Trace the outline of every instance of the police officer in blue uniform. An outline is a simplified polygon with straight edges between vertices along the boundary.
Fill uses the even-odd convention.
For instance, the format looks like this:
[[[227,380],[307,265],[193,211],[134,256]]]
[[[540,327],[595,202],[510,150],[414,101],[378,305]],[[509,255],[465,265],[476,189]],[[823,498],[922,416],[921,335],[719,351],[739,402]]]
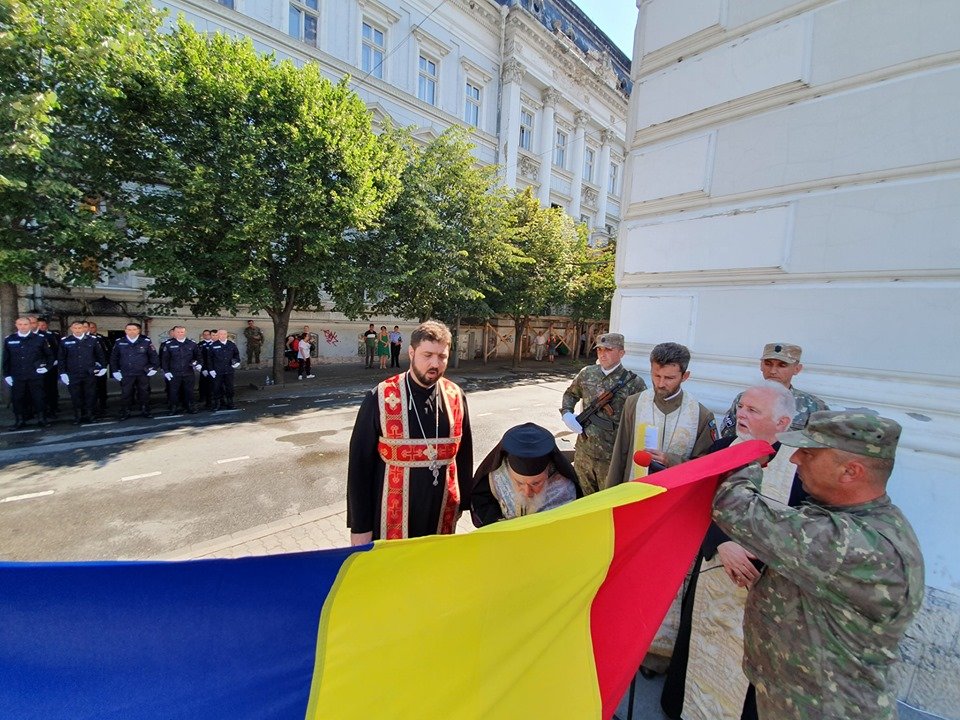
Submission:
[[[213,341],[213,336],[217,330],[203,330],[198,344],[200,349],[201,361],[202,367],[198,381],[198,390],[199,400],[204,403],[205,409],[209,410],[213,409],[213,390],[214,380],[209,374],[206,364],[206,353]]]
[[[234,381],[235,371],[240,365],[240,355],[238,347],[234,342],[228,339],[228,332],[222,329],[217,332],[214,340],[207,346],[204,356],[204,368],[212,380],[213,386],[214,410],[227,409],[234,409]]]
[[[184,326],[175,326],[173,338],[166,344],[161,364],[164,376],[168,381],[168,402],[171,415],[175,413],[177,405],[181,403],[186,412],[192,414],[196,412],[194,405],[194,371],[202,369],[200,361],[200,350],[196,342],[186,337],[186,330]]]
[[[96,339],[84,333],[82,321],[75,321],[70,326],[71,334],[59,342],[58,363],[57,367],[61,382],[68,387],[74,412],[74,424],[82,424],[91,422],[96,400],[97,379],[106,375],[106,359],[101,345]]]
[[[59,411],[59,399],[57,381],[57,373],[60,372],[56,367],[58,363],[59,347],[61,340],[60,334],[49,328],[49,319],[45,317],[37,317],[36,332],[47,341],[53,360],[51,371],[43,376],[44,397],[47,419],[56,419]]]
[[[150,385],[149,378],[156,374],[160,365],[159,356],[149,337],[141,335],[141,324],[131,321],[125,327],[125,336],[115,342],[111,353],[110,364],[113,378],[121,383],[121,407],[119,419],[124,420],[128,418],[131,405],[135,402],[139,405],[143,417],[151,418],[149,402]]]
[[[11,389],[12,401],[15,417],[15,423],[12,429],[19,429],[25,426],[27,414],[31,402],[38,416],[38,424],[42,427],[49,426],[45,412],[43,385],[43,378],[53,361],[48,344],[44,338],[31,331],[31,324],[29,318],[21,317],[16,320],[17,331],[4,339],[2,357],[4,380]]]

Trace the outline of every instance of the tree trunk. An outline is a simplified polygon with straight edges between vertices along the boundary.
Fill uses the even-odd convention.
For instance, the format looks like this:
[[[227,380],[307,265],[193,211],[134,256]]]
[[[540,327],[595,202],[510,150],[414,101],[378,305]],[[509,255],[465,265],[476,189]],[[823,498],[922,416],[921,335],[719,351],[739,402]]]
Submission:
[[[513,367],[517,368],[520,366],[522,358],[522,333],[527,321],[527,316],[515,316],[514,318],[515,335],[514,342],[513,363]]]
[[[452,360],[451,364],[453,368],[459,368],[460,362],[459,343],[460,317],[456,316],[452,329],[452,347],[451,345]]]
[[[0,335],[4,337],[15,330],[15,321],[18,315],[18,286],[13,283],[0,283],[0,327],[2,331]],[[10,398],[9,388],[5,382],[0,382],[1,389],[0,394],[4,402],[9,402]],[[0,376],[5,376],[5,371]]]
[[[273,362],[272,375],[274,383],[281,385],[285,384],[285,375],[286,359],[284,354],[286,349],[286,339],[289,327],[290,318],[295,302],[295,289],[287,288],[285,294],[285,300],[280,308],[264,308],[273,322],[274,336]]]

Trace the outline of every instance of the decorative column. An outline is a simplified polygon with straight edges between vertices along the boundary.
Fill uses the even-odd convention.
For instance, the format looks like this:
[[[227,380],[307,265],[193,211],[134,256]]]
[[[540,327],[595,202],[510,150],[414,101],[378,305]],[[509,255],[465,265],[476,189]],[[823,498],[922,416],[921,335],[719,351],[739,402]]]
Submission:
[[[560,98],[560,92],[553,88],[547,88],[542,95],[543,106],[541,116],[540,128],[537,132],[540,137],[539,149],[540,161],[538,175],[539,188],[538,196],[541,206],[549,208],[550,202],[553,151],[555,130],[555,110],[556,104]]]
[[[577,111],[574,116],[575,122],[574,139],[571,158],[573,177],[571,191],[572,198],[569,213],[575,220],[579,221],[580,216],[585,140],[585,128],[590,118],[584,111]]]
[[[610,144],[615,135],[608,129],[602,129],[599,135],[601,143],[597,181],[599,188],[596,216],[593,225],[593,230],[605,232],[606,222],[606,212],[608,196],[610,158]]]
[[[511,58],[502,65],[501,70],[503,87],[501,124],[499,129],[500,171],[502,182],[509,187],[515,187],[517,174],[521,99],[521,84],[526,69],[515,59]]]

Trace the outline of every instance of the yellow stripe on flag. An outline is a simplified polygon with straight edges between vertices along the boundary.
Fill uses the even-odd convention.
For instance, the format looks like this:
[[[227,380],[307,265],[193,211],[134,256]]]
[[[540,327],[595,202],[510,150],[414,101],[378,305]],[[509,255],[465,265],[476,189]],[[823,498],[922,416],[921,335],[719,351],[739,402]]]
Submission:
[[[587,497],[558,509],[490,526],[466,535],[379,542],[372,551],[357,554],[344,566],[321,616],[316,665],[307,714],[309,720],[337,718],[443,719],[596,718],[602,712],[590,633],[590,605],[606,575],[614,546],[612,508],[664,492],[664,488],[632,482]]]

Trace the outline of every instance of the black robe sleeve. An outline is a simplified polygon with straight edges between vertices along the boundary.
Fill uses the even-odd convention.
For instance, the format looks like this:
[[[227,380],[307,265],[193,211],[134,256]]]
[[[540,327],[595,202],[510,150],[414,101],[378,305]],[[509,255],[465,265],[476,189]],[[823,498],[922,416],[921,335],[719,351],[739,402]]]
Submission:
[[[378,480],[376,470],[378,460],[377,445],[379,434],[379,413],[376,391],[368,392],[361,405],[350,440],[347,485],[347,524],[354,534],[374,531],[375,515],[375,506],[378,496]]]
[[[460,503],[459,508],[461,512],[471,508],[471,493],[473,478],[473,457],[472,434],[468,407],[465,395],[461,393],[463,416],[461,442],[456,456],[457,478],[460,491]]]

